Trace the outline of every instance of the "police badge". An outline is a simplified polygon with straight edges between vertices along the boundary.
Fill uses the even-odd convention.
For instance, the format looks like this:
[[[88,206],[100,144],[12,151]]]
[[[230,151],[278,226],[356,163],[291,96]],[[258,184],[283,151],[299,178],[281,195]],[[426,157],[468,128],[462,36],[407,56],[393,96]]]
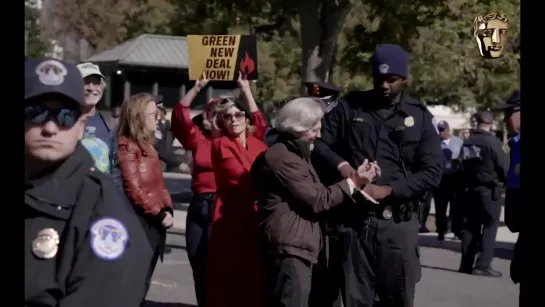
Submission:
[[[33,240],[32,245],[32,251],[35,256],[39,258],[46,259],[51,259],[57,254],[58,250],[58,245],[60,242],[59,235],[55,229],[51,228],[47,228],[38,232],[36,239]]]

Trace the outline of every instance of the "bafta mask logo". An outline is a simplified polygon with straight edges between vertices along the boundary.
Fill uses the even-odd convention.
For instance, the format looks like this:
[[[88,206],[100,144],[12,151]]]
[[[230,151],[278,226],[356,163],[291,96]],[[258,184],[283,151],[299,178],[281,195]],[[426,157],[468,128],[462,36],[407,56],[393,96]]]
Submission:
[[[507,31],[509,27],[509,22],[506,15],[501,13],[489,13],[491,14],[477,16],[474,21],[474,36],[477,42],[480,54],[483,58],[494,59],[499,58],[503,56],[505,46],[507,43]]]

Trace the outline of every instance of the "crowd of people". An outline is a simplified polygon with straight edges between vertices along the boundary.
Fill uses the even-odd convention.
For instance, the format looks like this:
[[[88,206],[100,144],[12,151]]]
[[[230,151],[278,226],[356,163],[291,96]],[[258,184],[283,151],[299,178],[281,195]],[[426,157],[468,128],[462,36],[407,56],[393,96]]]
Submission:
[[[414,306],[415,287],[421,276],[418,239],[423,205],[434,190],[439,213],[446,210],[454,160],[469,169],[481,169],[489,177],[465,178],[474,185],[470,192],[477,216],[458,227],[463,241],[463,257],[460,272],[491,276],[496,272],[489,267],[494,253],[485,242],[498,230],[484,216],[499,207],[495,187],[488,187],[492,181],[508,187],[511,203],[516,203],[518,169],[508,176],[507,156],[498,157],[497,142],[490,139],[491,113],[477,114],[478,130],[465,141],[444,141],[449,124],[436,122],[424,104],[408,95],[409,56],[400,46],[388,44],[379,46],[371,59],[374,89],[366,91],[350,91],[339,99],[341,90],[329,84],[307,83],[309,96],[289,98],[276,115],[275,127],[271,130],[256,103],[248,80],[237,79],[240,95],[215,97],[207,103],[198,123],[190,114],[191,103],[209,81],[201,78],[173,109],[170,127],[165,126],[162,98],[145,92],[131,96],[116,112],[114,130],[95,108],[107,83],[98,66],[91,63],[74,64],[50,58],[25,60],[25,262],[25,306],[142,306],[156,265],[165,253],[166,232],[174,224],[172,200],[166,188],[160,161],[174,159],[168,168],[179,168],[180,159],[161,157],[169,132],[192,154],[192,197],[188,210],[186,228],[187,253],[192,268],[198,305],[207,307],[258,306],[335,306],[340,298],[345,306]],[[520,110],[520,99],[513,98],[505,109],[506,118],[513,118]],[[446,217],[437,220],[441,239],[448,229]],[[487,245],[476,265],[474,259],[479,245]],[[512,127],[520,139],[520,128],[512,123]],[[524,283],[520,272],[516,282]]]

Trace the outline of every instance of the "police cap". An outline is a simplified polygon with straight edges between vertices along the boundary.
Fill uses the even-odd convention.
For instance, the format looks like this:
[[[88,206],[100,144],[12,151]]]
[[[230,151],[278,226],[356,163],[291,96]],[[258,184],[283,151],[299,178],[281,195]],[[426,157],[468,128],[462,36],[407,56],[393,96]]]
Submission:
[[[521,90],[517,89],[512,92],[512,93],[508,100],[504,104],[498,105],[493,108],[495,110],[500,110],[506,112],[511,112],[520,111],[521,106],[520,105],[520,91]]]
[[[328,83],[322,82],[314,82],[306,81],[308,82],[303,82],[303,84],[307,89],[308,95],[314,97],[323,98],[331,96],[336,97],[340,94],[341,90],[340,88],[334,85]]]
[[[25,62],[25,101],[47,94],[56,94],[64,96],[80,105],[85,105],[84,92],[84,83],[79,70],[74,64],[49,57],[42,57],[44,58],[28,59]]]
[[[477,112],[474,116],[475,121],[480,124],[484,123],[485,124],[492,124],[494,119],[493,114],[489,112],[485,111],[480,111],[482,112]]]

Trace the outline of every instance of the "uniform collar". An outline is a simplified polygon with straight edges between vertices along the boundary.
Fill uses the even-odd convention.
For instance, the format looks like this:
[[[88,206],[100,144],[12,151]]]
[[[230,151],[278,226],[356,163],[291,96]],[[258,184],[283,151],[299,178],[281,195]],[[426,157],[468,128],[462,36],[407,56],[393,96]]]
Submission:
[[[74,205],[77,199],[79,192],[79,187],[85,175],[94,165],[94,160],[82,145],[78,144],[74,153],[69,156],[63,163],[50,174],[45,176],[38,180],[32,181],[25,192],[25,196],[41,201],[65,207],[69,207]]]

